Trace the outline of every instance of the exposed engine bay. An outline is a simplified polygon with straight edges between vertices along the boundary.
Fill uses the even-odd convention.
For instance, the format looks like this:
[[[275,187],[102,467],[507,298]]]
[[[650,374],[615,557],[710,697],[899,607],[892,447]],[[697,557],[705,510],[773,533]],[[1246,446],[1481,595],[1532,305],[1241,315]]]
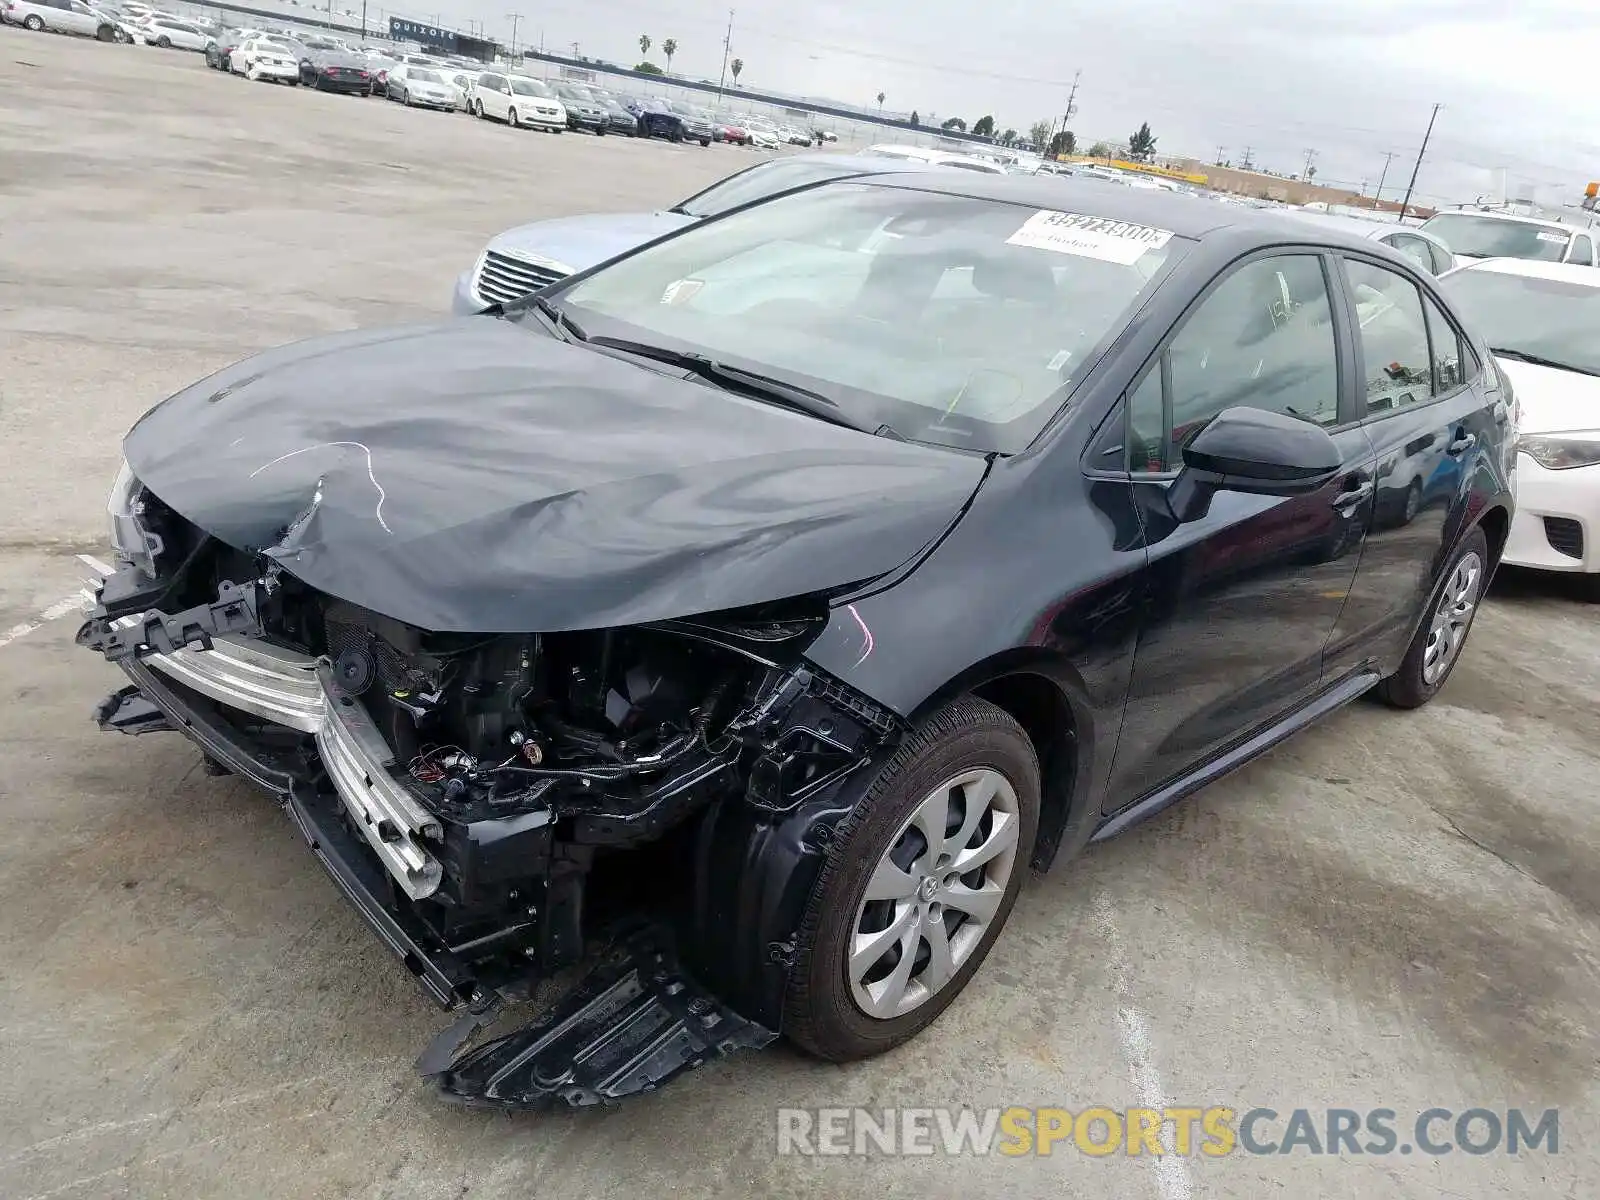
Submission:
[[[741,853],[738,847],[706,847],[707,829],[774,830],[807,805],[823,804],[898,734],[898,718],[807,664],[802,653],[826,620],[826,604],[816,599],[626,628],[549,633],[437,634],[321,594],[262,558],[231,550],[191,529],[169,537],[167,558],[181,564],[158,581],[131,568],[109,578],[79,641],[122,664],[136,685],[111,696],[97,714],[103,726],[136,733],[179,727],[200,743],[216,771],[238,770],[279,791],[331,872],[442,1005],[466,1009],[471,1030],[506,1000],[526,997],[541,979],[618,940],[637,951],[574,994],[583,1011],[557,1012],[524,1038],[617,1037],[614,1014],[623,992],[641,1012],[624,1023],[637,1039],[607,1053],[627,1066],[594,1080],[559,1072],[560,1086],[485,1080],[467,1087],[434,1050],[428,1069],[457,1100],[525,1107],[548,1102],[593,1103],[647,1088],[728,1048],[759,1044],[774,1035],[706,995],[676,1012],[700,992],[668,948],[679,942],[694,961],[695,928],[731,924],[737,884],[707,883],[704,863]],[[249,694],[203,673],[230,658],[296,665],[300,690],[325,708],[310,721],[263,721]],[[595,1061],[596,1044],[569,1045],[562,1061]],[[519,1050],[496,1043],[508,1071],[527,1073]],[[239,762],[283,764],[283,779]],[[723,951],[702,946],[702,965]]]

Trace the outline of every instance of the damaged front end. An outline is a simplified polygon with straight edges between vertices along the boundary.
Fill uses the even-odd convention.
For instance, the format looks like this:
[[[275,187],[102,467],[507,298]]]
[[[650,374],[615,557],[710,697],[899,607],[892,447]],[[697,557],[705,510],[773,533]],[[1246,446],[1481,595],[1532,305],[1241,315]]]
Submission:
[[[78,642],[119,664],[132,681],[96,710],[101,726],[133,733],[175,728],[199,744],[211,769],[244,775],[277,795],[333,879],[439,1004],[462,1014],[418,1062],[450,1099],[515,1108],[602,1103],[654,1088],[692,1066],[775,1037],[788,943],[835,822],[879,753],[900,735],[898,718],[810,665],[803,654],[828,619],[825,601],[805,598],[699,617],[596,630],[483,634],[430,632],[317,591],[263,556],[226,547],[147,497],[146,523],[161,528],[162,571],[131,562],[106,580]],[[540,982],[609,946],[589,976],[527,1027],[457,1054],[507,1003],[528,1000]]]

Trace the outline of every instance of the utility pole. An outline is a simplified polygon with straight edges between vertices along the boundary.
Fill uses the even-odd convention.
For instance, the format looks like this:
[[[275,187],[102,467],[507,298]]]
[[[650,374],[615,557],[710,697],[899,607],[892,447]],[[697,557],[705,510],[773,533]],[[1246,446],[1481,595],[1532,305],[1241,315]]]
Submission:
[[[363,0],[361,23],[361,39],[364,44],[367,34],[367,0]]]
[[[728,23],[724,43],[724,54],[722,64],[722,72],[719,78],[718,90],[719,104],[722,98],[726,77],[731,45],[731,35],[734,19],[734,9],[729,8]]]
[[[576,60],[579,56],[580,43],[576,41],[572,43],[572,57]]]
[[[1314,159],[1317,157],[1317,150],[1309,148],[1306,151],[1306,156],[1305,165],[1303,169],[1302,180],[1309,183],[1312,177]]]
[[[1081,78],[1081,69],[1075,72],[1061,124],[1061,132],[1066,132],[1072,117],[1077,113],[1075,98]]]
[[[1430,118],[1413,170],[1402,205],[1399,221],[1403,222],[1408,211],[1410,202],[1418,175],[1437,115],[1442,105],[1435,102]]]
[[[1395,150],[1389,150],[1389,154],[1384,155],[1384,170],[1378,177],[1378,189],[1373,194],[1373,208],[1378,208],[1378,202],[1384,198],[1384,179],[1389,178],[1389,163],[1395,162]]]
[[[508,13],[507,16],[510,20],[512,24],[511,45],[511,57],[514,61],[516,57],[517,32],[519,24],[522,18],[521,14],[517,13]]]
[[[1223,165],[1226,148],[1223,144],[1217,144],[1214,160],[1214,165],[1219,166]]]
[[[1252,155],[1252,147],[1246,146],[1241,156],[1239,165],[1241,170],[1248,171],[1253,170],[1254,166]]]

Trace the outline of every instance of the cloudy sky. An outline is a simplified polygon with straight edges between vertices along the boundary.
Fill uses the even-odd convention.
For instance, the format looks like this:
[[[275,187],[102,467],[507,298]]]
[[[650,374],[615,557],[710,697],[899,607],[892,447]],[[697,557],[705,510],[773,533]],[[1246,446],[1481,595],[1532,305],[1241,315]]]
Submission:
[[[1148,120],[1163,152],[1213,159],[1219,145],[1233,162],[1249,147],[1256,166],[1296,173],[1314,148],[1319,181],[1374,188],[1392,151],[1384,195],[1399,199],[1435,101],[1443,104],[1416,191],[1425,202],[1470,200],[1495,189],[1503,170],[1509,193],[1555,203],[1573,200],[1590,178],[1600,179],[1600,131],[1592,132],[1600,7],[1591,0],[1524,0],[1518,9],[1502,0],[1120,0],[1114,5],[886,0],[821,0],[806,6],[783,0],[735,0],[733,54],[745,60],[744,84],[871,105],[882,90],[888,110],[967,118],[993,112],[1001,129],[1061,114],[1074,71],[1083,71],[1073,127],[1082,140],[1123,140]],[[641,32],[658,44],[670,35],[680,44],[673,71],[715,79],[721,67],[727,8],[689,0],[528,0],[518,40],[612,61],[636,61]],[[479,21],[490,36],[507,42],[519,0],[418,0],[425,8],[395,10],[457,26]]]

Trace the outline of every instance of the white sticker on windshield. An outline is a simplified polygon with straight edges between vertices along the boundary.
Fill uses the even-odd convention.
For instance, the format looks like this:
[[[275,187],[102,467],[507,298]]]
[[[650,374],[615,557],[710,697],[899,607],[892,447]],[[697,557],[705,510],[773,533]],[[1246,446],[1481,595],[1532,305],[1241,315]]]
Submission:
[[[1133,223],[1075,213],[1041,210],[1029,218],[1017,232],[1007,239],[1007,244],[1031,247],[1132,266],[1146,251],[1163,247],[1173,235],[1168,231]]]
[[[695,279],[680,279],[668,285],[661,296],[660,303],[664,305],[680,305],[688,303],[704,286],[704,281]]]
[[[1072,355],[1071,351],[1065,350],[1060,350],[1050,359],[1047,365],[1047,370],[1054,371],[1059,371],[1071,359]]]
[[[1561,244],[1565,244],[1568,239],[1567,235],[1554,232],[1539,231],[1536,236],[1539,241]]]

